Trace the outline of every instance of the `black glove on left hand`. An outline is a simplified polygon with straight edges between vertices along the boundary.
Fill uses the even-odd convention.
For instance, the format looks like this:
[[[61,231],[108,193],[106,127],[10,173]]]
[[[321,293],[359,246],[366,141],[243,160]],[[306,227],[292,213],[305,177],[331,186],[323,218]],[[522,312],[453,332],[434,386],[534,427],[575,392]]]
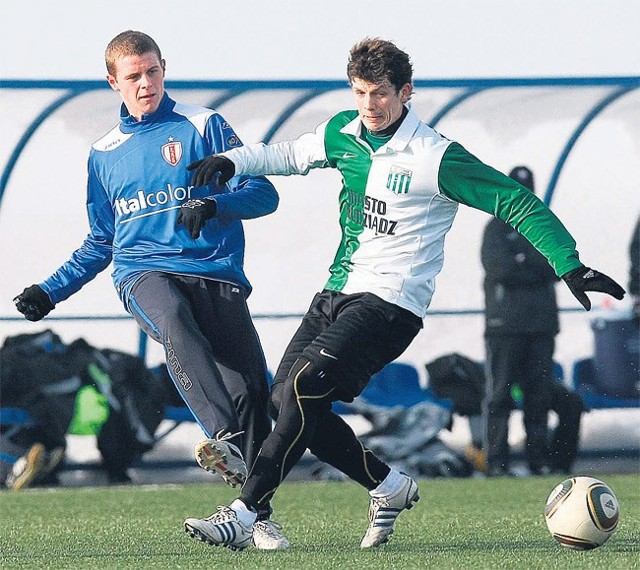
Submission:
[[[219,173],[216,183],[221,186],[227,183],[235,174],[235,164],[229,159],[219,155],[212,155],[192,163],[187,166],[187,171],[195,170],[192,179],[192,184],[196,187],[208,185],[216,174]]]
[[[38,321],[45,317],[55,306],[51,301],[47,293],[38,285],[35,284],[24,289],[24,291],[13,299],[15,305],[18,311],[22,313],[28,321]]]
[[[192,199],[182,204],[176,221],[177,225],[183,224],[187,229],[193,239],[197,239],[200,235],[201,231],[207,220],[215,216],[217,211],[217,205],[214,199]]]
[[[619,300],[623,298],[625,291],[621,286],[612,279],[604,274],[585,266],[567,272],[561,276],[566,283],[572,293],[588,312],[591,308],[591,303],[585,292],[588,291],[594,291],[608,294]]]

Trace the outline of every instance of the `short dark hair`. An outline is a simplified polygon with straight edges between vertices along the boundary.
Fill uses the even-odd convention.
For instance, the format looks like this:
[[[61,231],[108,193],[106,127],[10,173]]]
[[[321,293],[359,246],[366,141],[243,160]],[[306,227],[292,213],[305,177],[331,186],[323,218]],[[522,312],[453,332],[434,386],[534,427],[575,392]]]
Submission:
[[[132,55],[139,56],[151,52],[155,53],[160,61],[162,60],[161,52],[157,43],[148,35],[142,32],[131,30],[127,30],[119,34],[112,39],[107,46],[105,52],[105,61],[107,70],[109,74],[115,76],[117,71],[116,60],[120,57]]]
[[[406,84],[412,84],[413,68],[408,54],[401,50],[392,42],[378,38],[366,38],[351,48],[347,69],[347,74],[350,84],[356,77],[372,84],[380,84],[387,80],[399,91]]]

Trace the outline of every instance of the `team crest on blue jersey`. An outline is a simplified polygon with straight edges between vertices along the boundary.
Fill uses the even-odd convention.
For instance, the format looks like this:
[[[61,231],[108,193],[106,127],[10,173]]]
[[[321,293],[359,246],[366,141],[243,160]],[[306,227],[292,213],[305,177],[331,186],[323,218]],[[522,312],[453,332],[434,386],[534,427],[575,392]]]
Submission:
[[[412,171],[408,169],[393,165],[390,169],[386,185],[387,189],[397,194],[403,194],[408,193],[412,175]]]
[[[161,147],[161,153],[164,160],[169,164],[173,166],[177,165],[180,160],[182,156],[182,146],[181,142],[170,139],[171,141]]]

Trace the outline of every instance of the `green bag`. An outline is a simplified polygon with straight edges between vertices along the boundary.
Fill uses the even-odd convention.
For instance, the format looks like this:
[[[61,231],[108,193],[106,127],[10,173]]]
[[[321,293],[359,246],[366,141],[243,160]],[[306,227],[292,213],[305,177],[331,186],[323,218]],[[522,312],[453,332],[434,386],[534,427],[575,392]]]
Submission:
[[[74,415],[68,430],[68,433],[75,435],[98,435],[103,425],[107,420],[109,416],[109,407],[107,398],[94,387],[90,385],[86,385],[79,389],[76,396],[74,411]]]

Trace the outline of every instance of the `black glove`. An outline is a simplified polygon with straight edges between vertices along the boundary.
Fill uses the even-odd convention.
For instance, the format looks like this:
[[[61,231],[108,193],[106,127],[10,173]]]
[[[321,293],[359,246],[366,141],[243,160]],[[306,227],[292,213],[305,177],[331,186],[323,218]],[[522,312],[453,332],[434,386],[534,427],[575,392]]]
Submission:
[[[572,293],[588,312],[591,308],[591,303],[585,292],[588,291],[594,291],[608,294],[619,300],[623,298],[625,291],[621,286],[609,277],[597,271],[585,266],[567,272],[561,276],[566,283]]]
[[[197,239],[200,235],[201,231],[207,220],[215,216],[217,209],[217,205],[214,199],[191,199],[182,204],[176,221],[177,225],[184,224],[193,239]]]
[[[208,185],[217,172],[219,175],[215,183],[221,186],[227,183],[235,174],[235,164],[229,159],[219,155],[212,155],[192,163],[187,166],[187,171],[195,170],[192,179],[193,186],[198,187]]]
[[[13,299],[15,305],[18,311],[22,313],[28,321],[38,321],[45,317],[55,306],[51,301],[46,292],[39,286],[35,284],[23,290],[24,291]]]

